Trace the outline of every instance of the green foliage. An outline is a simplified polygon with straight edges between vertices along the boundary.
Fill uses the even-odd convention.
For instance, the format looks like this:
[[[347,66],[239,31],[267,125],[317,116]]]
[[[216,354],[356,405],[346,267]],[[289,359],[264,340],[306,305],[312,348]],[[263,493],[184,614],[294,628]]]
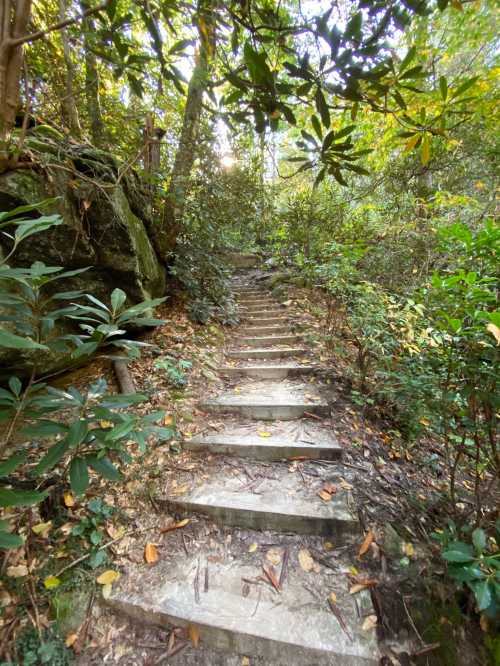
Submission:
[[[171,356],[168,356],[155,360],[155,368],[164,370],[170,384],[176,387],[180,388],[185,386],[187,382],[186,372],[192,367],[192,363],[190,361],[183,359],[177,359]]]
[[[125,410],[146,400],[146,395],[108,395],[106,381],[100,378],[83,393],[73,387],[60,390],[34,380],[37,369],[37,358],[33,357],[30,381],[24,386],[17,376],[10,377],[7,387],[0,389],[0,422],[10,422],[3,448],[8,447],[13,427],[21,416],[26,422],[20,433],[28,444],[0,463],[0,508],[32,506],[44,500],[48,492],[16,487],[14,477],[28,462],[33,489],[49,473],[51,484],[63,488],[67,482],[76,495],[83,495],[95,476],[111,481],[120,481],[123,477],[117,465],[130,463],[132,459],[126,445],[133,442],[143,454],[150,438],[164,440],[174,437],[175,430],[158,425],[164,412],[155,412],[140,416]],[[156,299],[125,307],[126,293],[119,289],[113,290],[109,307],[93,296],[77,291],[54,291],[54,283],[59,280],[66,280],[86,269],[66,271],[37,262],[30,268],[11,268],[5,262],[0,268],[1,285],[9,287],[0,296],[0,303],[9,313],[1,318],[15,328],[15,333],[0,338],[0,345],[25,349],[41,348],[47,350],[72,352],[74,358],[90,354],[107,345],[118,347],[130,354],[145,344],[123,338],[129,326],[154,326],[163,322],[150,316],[152,309],[166,299]],[[0,523],[0,548],[16,548],[24,541],[12,532],[7,520]],[[24,231],[21,240],[50,226],[45,217],[42,224],[38,219],[14,222]],[[86,334],[61,334],[54,325],[64,320],[76,321]],[[91,305],[71,300],[84,297]],[[68,306],[56,307],[61,301],[71,301]],[[14,344],[17,340],[30,344]],[[59,224],[59,217],[51,223]]]
[[[64,643],[64,639],[60,636],[52,629],[44,629],[41,637],[34,627],[29,627],[22,632],[18,637],[16,643],[16,648],[20,659],[19,666],[41,666],[47,664],[51,666],[69,666],[74,663],[74,657],[72,651],[67,648]]]
[[[472,592],[475,598],[478,611],[483,612],[494,620],[500,614],[500,524],[497,524],[495,535],[489,536],[482,528],[464,528],[459,535],[456,527],[452,522],[444,532],[434,535],[442,548],[442,558],[447,562],[448,573],[452,579],[461,586],[466,585]]]

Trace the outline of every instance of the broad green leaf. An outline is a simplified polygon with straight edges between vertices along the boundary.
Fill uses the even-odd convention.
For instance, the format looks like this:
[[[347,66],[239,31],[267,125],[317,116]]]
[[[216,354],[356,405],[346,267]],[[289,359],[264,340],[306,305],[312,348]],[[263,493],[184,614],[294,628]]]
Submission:
[[[77,495],[84,493],[89,484],[89,477],[86,460],[80,457],[75,457],[71,462],[69,471],[69,475],[71,488],[75,493]]]
[[[66,439],[63,439],[52,446],[47,453],[36,466],[32,472],[37,476],[54,467],[64,456],[69,449],[69,445]]]
[[[439,85],[441,96],[444,102],[445,101],[446,101],[448,94],[448,87],[446,77],[442,76],[439,79]]]
[[[429,133],[425,132],[422,137],[421,152],[421,161],[424,166],[427,165],[430,160],[431,156],[431,141]]]
[[[123,306],[126,301],[127,295],[123,290],[117,288],[112,291],[111,297],[111,303],[113,310],[115,313]]]
[[[95,456],[87,456],[86,460],[89,466],[98,474],[104,478],[113,481],[117,481],[121,480],[122,476],[118,469],[117,469],[107,457],[98,458]]]
[[[27,451],[24,451],[14,454],[4,461],[0,462],[0,477],[6,477],[27,459]]]
[[[473,590],[475,596],[478,604],[478,611],[486,610],[492,602],[493,597],[492,592],[492,585],[490,585],[490,581],[487,579],[470,585]]]
[[[482,552],[486,548],[487,540],[486,534],[483,529],[477,528],[472,532],[472,541],[475,547],[478,552]]]
[[[0,507],[4,508],[7,507],[13,507],[30,506],[38,503],[44,500],[47,495],[47,491],[41,492],[29,490],[14,490],[0,487]]]
[[[330,114],[328,106],[326,100],[322,91],[320,87],[317,87],[315,95],[315,102],[317,110],[320,115],[322,123],[326,128],[330,128]]]
[[[23,545],[24,541],[22,537],[16,534],[11,533],[1,530],[0,531],[0,549],[6,550],[10,549],[14,549],[19,547]]]
[[[29,338],[19,336],[3,330],[0,330],[0,347],[3,347],[17,349],[36,349],[47,350],[47,347],[34,341]]]

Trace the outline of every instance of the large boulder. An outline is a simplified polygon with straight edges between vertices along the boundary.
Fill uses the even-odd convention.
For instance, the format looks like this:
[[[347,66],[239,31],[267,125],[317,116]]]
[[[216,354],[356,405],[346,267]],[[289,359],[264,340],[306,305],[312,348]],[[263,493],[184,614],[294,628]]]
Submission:
[[[59,287],[60,290],[80,289],[107,302],[113,289],[118,286],[127,293],[130,304],[165,294],[166,269],[158,260],[147,231],[155,222],[151,213],[151,204],[138,176],[131,170],[120,175],[120,166],[113,156],[89,146],[66,145],[63,149],[53,141],[33,139],[37,145],[37,169],[18,169],[0,174],[0,211],[7,211],[24,204],[34,204],[57,196],[57,201],[30,215],[59,213],[63,219],[63,224],[33,236],[22,242],[9,263],[18,266],[29,266],[35,261],[43,261],[46,265],[60,266],[66,269],[89,268]],[[16,367],[14,350],[0,350],[0,362]],[[0,254],[9,249],[9,239],[0,237]],[[54,367],[61,363],[61,358],[49,364]]]

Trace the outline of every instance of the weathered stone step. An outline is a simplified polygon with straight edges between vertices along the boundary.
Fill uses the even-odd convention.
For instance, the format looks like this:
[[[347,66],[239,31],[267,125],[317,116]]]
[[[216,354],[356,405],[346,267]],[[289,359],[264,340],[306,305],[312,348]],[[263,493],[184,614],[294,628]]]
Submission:
[[[247,309],[239,308],[239,310],[243,316],[247,321],[254,318],[269,317],[267,318],[278,317],[286,312],[284,308],[273,307],[265,310],[251,310]]]
[[[268,348],[258,349],[236,350],[230,350],[226,352],[226,357],[244,359],[247,358],[273,359],[280,358],[288,358],[305,354],[307,349],[296,347],[298,348]]]
[[[245,317],[245,321],[247,325],[261,325],[265,326],[272,325],[282,325],[286,324],[290,322],[290,318],[286,314],[284,310],[281,316],[256,317],[250,315]]]
[[[276,379],[276,380],[310,374],[315,370],[314,366],[304,365],[285,364],[283,365],[263,365],[259,366],[248,365],[236,367],[226,366],[221,367],[217,370],[220,374],[231,377],[235,377],[240,376],[261,379]]]
[[[316,433],[312,430],[305,431],[299,436],[286,432],[280,433],[279,429],[270,427],[268,431],[263,431],[266,437],[257,434],[236,429],[222,433],[199,435],[183,442],[184,449],[250,458],[257,460],[278,460],[294,458],[322,459],[327,460],[339,460],[342,455],[342,448],[335,439],[323,432]],[[273,433],[273,429],[278,432]]]
[[[267,420],[288,420],[302,417],[306,413],[311,413],[323,416],[329,416],[329,404],[316,393],[312,393],[313,389],[308,386],[283,383],[255,382],[221,395],[216,398],[208,400],[200,405],[201,409],[211,412],[239,414],[249,418]]]
[[[259,305],[253,306],[254,305],[248,306],[238,306],[239,310],[251,313],[258,312],[270,312],[268,311],[274,312],[274,311],[278,312],[282,312],[286,309],[282,306],[276,302],[271,304],[263,306]]]
[[[217,467],[215,473],[200,486],[193,482],[192,487],[181,495],[167,493],[154,498],[159,504],[173,514],[188,515],[193,512],[207,515],[222,524],[258,530],[269,530],[332,537],[339,542],[346,534],[357,534],[359,530],[358,520],[351,509],[352,499],[348,491],[344,490],[336,477],[330,477],[336,491],[328,502],[323,500],[318,495],[325,483],[324,479],[305,485],[298,471],[290,473],[288,464],[275,463],[272,468],[266,467],[263,474],[258,463],[246,462],[244,474],[235,474],[234,466]]]
[[[251,336],[281,334],[290,334],[293,332],[290,326],[281,326],[277,325],[275,326],[248,326],[240,329],[239,331],[246,336]]]
[[[301,336],[292,334],[292,335],[256,337],[243,337],[238,339],[238,342],[246,346],[257,347],[261,347],[269,345],[291,345],[301,341]]]
[[[263,553],[259,550],[241,557],[240,553],[248,550],[248,544],[234,538],[230,546],[204,547],[197,549],[188,556],[161,560],[153,568],[142,565],[136,579],[125,575],[113,588],[108,604],[140,622],[164,627],[193,625],[197,628],[201,645],[228,652],[235,659],[231,663],[242,663],[242,655],[261,658],[274,666],[377,666],[380,656],[377,645],[375,629],[363,630],[362,626],[367,616],[374,613],[368,592],[363,591],[356,595],[349,595],[339,564],[339,572],[328,577],[303,571],[298,563],[298,551],[294,550],[289,555],[286,578],[280,593],[274,592],[267,583],[248,584],[246,593],[244,580],[252,581],[262,575]],[[327,599],[331,591],[335,593],[344,628],[329,607]],[[342,561],[341,565],[347,570],[350,562]]]

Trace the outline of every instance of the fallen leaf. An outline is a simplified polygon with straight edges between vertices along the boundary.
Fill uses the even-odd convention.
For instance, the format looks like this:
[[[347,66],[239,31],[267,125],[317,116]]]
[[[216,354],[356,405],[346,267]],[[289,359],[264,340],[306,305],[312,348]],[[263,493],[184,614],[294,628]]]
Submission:
[[[243,657],[241,662],[241,666],[250,666],[250,661],[248,657]]]
[[[342,478],[340,484],[343,489],[348,490],[352,490],[353,488],[353,486],[343,479]]]
[[[258,436],[264,438],[271,437],[271,432],[265,431],[258,431]]]
[[[68,491],[63,494],[63,498],[65,506],[69,508],[74,506],[75,502],[74,497],[72,493]]]
[[[189,518],[186,518],[178,522],[172,524],[160,530],[160,533],[165,533],[178,529],[182,528],[189,524],[190,520]]]
[[[325,490],[321,490],[318,492],[318,496],[324,501],[327,502],[331,501],[332,497],[332,495],[326,491]]]
[[[75,643],[78,638],[78,634],[76,633],[70,633],[66,638],[65,643],[66,647],[70,647]]]
[[[52,589],[57,588],[60,584],[60,579],[55,576],[51,575],[53,576],[49,576],[44,579],[44,587],[49,590]]]
[[[48,534],[52,527],[52,521],[47,521],[49,522],[39,523],[37,524],[32,527],[32,530],[34,534],[41,536],[45,539],[48,535]]]
[[[337,596],[335,592],[331,592],[329,596],[329,599],[334,605],[337,601]]]
[[[281,590],[274,568],[272,565],[265,566],[263,563],[262,568],[266,576],[276,591],[280,592]]]
[[[500,328],[493,323],[491,321],[486,327],[489,332],[494,336],[497,342],[497,345],[500,345]]]
[[[167,426],[172,425],[174,421],[174,419],[173,415],[172,415],[168,414],[170,415],[165,415],[163,422],[164,425]]]
[[[252,542],[248,548],[248,552],[251,553],[255,552],[258,548],[258,544],[254,542],[253,544]]]
[[[331,542],[328,541],[324,542],[323,546],[326,551],[332,551],[334,548],[334,544]]]
[[[367,631],[371,630],[375,628],[377,624],[377,616],[373,614],[366,617],[362,625],[362,629],[363,631]]]
[[[112,584],[110,583],[106,584],[104,584],[102,588],[102,595],[104,599],[109,599],[110,595],[111,597],[112,588]]]
[[[147,543],[144,550],[144,558],[147,563],[155,563],[158,559],[158,553],[156,545],[152,543]]]
[[[99,423],[100,427],[104,429],[111,428],[114,426],[113,422],[106,420],[100,420]]]
[[[281,560],[281,552],[279,549],[273,548],[266,553],[266,558],[272,565],[276,566],[280,564]]]
[[[177,487],[172,490],[172,494],[179,495],[186,493],[189,489],[189,487],[190,487],[188,483],[184,484],[181,484],[183,485]]]
[[[8,577],[15,578],[23,577],[28,575],[28,569],[26,565],[20,564],[22,565],[12,566],[8,567],[6,572]]]
[[[299,564],[300,562],[301,567],[304,571],[309,572],[313,569],[314,565],[314,561],[310,553],[307,549],[301,549],[298,554]]]
[[[112,570],[106,570],[96,579],[98,584],[103,585],[110,585],[114,582],[119,579],[121,574],[119,572]]]
[[[197,648],[199,643],[200,637],[199,630],[197,626],[192,624],[188,624],[188,634],[191,641],[194,647]]]
[[[372,530],[370,529],[366,535],[364,540],[361,546],[360,547],[358,554],[358,559],[359,559],[367,552],[375,538],[375,536]]]
[[[117,528],[116,527],[112,525],[108,525],[106,528],[106,532],[107,532],[111,539],[120,539],[125,533],[125,527],[121,526]]]
[[[408,542],[404,542],[402,545],[402,549],[404,554],[408,557],[413,557],[415,554],[415,552],[413,544]]]
[[[329,483],[325,483],[323,487],[323,490],[330,494],[334,494],[337,492],[337,488],[333,483],[327,482]]]

